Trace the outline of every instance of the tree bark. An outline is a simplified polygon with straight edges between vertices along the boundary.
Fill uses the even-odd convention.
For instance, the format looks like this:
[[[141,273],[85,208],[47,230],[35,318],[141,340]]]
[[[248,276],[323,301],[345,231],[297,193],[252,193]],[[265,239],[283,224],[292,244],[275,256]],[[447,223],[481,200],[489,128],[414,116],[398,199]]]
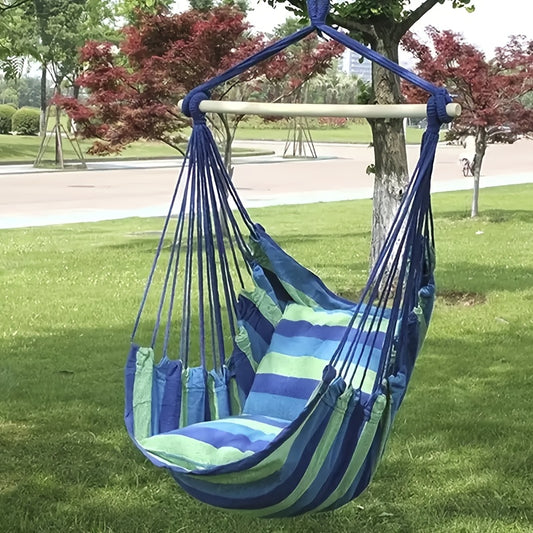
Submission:
[[[60,107],[56,105],[55,108],[55,124],[54,128],[55,134],[55,160],[56,168],[64,168],[63,146],[62,142],[61,119],[61,111]],[[55,92],[56,96],[61,94],[60,85],[56,85]]]
[[[405,138],[402,119],[376,119],[370,121],[373,137],[375,163],[374,202],[373,213],[370,262],[372,268],[376,262],[389,229],[399,206],[409,179]],[[373,89],[376,103],[381,104],[399,103],[401,101],[400,84],[398,77],[373,62]],[[383,55],[395,61],[398,61],[398,41],[386,31],[382,35],[378,35],[372,47]]]
[[[41,67],[41,72],[40,95],[40,136],[45,136],[47,128],[46,120],[47,110],[47,67],[45,63]]]
[[[474,218],[478,216],[479,212],[479,200],[480,178],[480,173],[483,159],[486,151],[487,143],[487,134],[483,126],[477,128],[476,132],[475,151],[475,155],[472,167],[472,171],[474,179],[473,182],[473,193],[471,211],[471,217]]]

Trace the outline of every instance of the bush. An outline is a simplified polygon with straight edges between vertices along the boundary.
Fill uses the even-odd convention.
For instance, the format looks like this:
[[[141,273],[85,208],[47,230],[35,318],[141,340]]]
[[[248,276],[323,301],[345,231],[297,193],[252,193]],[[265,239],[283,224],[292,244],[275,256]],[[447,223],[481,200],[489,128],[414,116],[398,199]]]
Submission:
[[[0,104],[0,134],[9,134],[12,129],[12,117],[16,110],[14,107],[8,104]]]
[[[322,117],[318,119],[318,124],[320,128],[327,129],[333,129],[346,128],[348,125],[348,119],[344,117]]]
[[[38,135],[39,131],[40,112],[37,108],[23,107],[14,113],[12,117],[12,131],[13,131],[20,135]]]

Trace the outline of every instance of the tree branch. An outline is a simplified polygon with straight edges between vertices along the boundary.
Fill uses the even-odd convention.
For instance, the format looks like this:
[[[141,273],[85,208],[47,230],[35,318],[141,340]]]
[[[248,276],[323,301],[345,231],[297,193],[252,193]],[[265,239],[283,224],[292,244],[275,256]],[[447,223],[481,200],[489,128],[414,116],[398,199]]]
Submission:
[[[330,14],[328,17],[328,22],[330,22],[337,26],[339,26],[348,30],[351,32],[355,32],[361,35],[365,41],[371,43],[375,41],[377,37],[374,28],[371,24],[366,24],[360,23],[354,20],[339,16]]]
[[[400,38],[419,20],[428,12],[438,3],[440,3],[439,0],[427,0],[409,14],[402,22],[398,23],[399,37]]]

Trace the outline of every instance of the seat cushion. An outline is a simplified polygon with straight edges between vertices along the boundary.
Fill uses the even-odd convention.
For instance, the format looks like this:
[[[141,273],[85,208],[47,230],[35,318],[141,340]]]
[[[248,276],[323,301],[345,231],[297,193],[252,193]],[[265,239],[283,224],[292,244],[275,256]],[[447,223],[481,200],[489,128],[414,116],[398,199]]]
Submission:
[[[244,414],[272,416],[281,419],[292,421],[299,415],[321,381],[324,368],[329,362],[345,333],[353,313],[343,310],[328,310],[291,303],[286,308],[280,321],[276,327],[268,350],[257,369],[255,378],[243,410]],[[371,329],[379,329],[373,333],[360,335],[354,360],[349,366],[348,377],[354,376],[352,383],[363,392],[371,392],[375,379],[382,347],[387,320],[382,319],[378,327],[377,320]],[[349,333],[348,340],[356,339],[358,322],[357,318]],[[340,357],[341,361],[348,354],[350,342],[347,342]]]
[[[242,415],[212,421],[193,424],[189,426],[143,439],[140,443],[142,447],[163,462],[178,466],[186,470],[200,470],[228,464],[238,461],[265,449],[274,438],[288,425],[287,421],[265,416]]]

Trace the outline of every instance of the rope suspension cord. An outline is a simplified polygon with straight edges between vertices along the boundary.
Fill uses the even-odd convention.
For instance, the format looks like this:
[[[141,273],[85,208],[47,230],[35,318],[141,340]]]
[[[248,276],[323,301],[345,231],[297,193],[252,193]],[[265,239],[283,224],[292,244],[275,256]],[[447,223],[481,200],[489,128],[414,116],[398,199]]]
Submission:
[[[329,0],[307,0],[308,10],[311,21],[310,25],[275,43],[192,90],[181,103],[182,112],[193,118],[194,123],[205,124],[205,111],[241,113],[254,110],[260,114],[314,115],[322,112],[336,116],[339,112],[347,116],[358,116],[392,118],[410,116],[428,116],[428,130],[423,138],[421,153],[422,166],[417,167],[409,189],[404,197],[391,231],[372,272],[351,321],[350,327],[360,320],[361,327],[349,342],[350,328],[346,330],[344,337],[330,363],[340,365],[340,374],[347,379],[354,366],[365,365],[363,352],[357,348],[362,343],[371,345],[370,351],[366,352],[367,363],[375,346],[377,335],[372,336],[370,332],[381,327],[387,302],[392,296],[393,303],[383,352],[391,353],[394,334],[391,330],[399,318],[405,327],[410,305],[414,306],[413,296],[405,297],[406,291],[396,291],[393,296],[395,285],[415,274],[419,283],[420,274],[412,271],[413,259],[421,260],[420,251],[416,252],[417,257],[407,259],[396,252],[424,231],[427,225],[421,213],[427,213],[429,208],[429,183],[440,126],[460,114],[460,106],[453,103],[447,91],[430,83],[373,50],[325,24],[329,6]],[[428,105],[414,106],[397,104],[392,106],[321,106],[210,101],[209,96],[215,87],[241,74],[253,66],[272,57],[289,46],[305,38],[313,32],[329,37],[371,61],[378,64],[432,95]],[[382,362],[374,384],[375,389],[379,388],[384,375],[390,371],[390,357]],[[413,222],[407,230],[402,232],[409,218]],[[404,289],[411,289],[414,285],[411,280]],[[380,313],[372,312],[372,305],[380,309]],[[432,237],[426,232],[427,247]],[[410,248],[404,254],[412,255],[415,250]]]
[[[393,418],[401,403],[431,315],[434,292],[433,224],[430,201],[430,181],[440,126],[459,111],[445,90],[434,86],[325,24],[329,2],[308,0],[311,24],[191,91],[183,101],[183,112],[194,119],[192,134],[135,325],[126,370],[126,427],[134,442],[155,465],[169,468],[178,483],[194,497],[215,506],[272,517],[292,516],[310,511],[332,510],[356,498],[370,482],[381,457]],[[336,40],[430,93],[426,111],[429,126],[423,136],[420,158],[389,233],[357,304],[330,291],[320,278],[293,259],[246,212],[221,157],[205,118],[212,89],[314,32]],[[133,343],[151,283],[164,292],[156,302],[155,329],[149,346]],[[154,345],[164,334],[163,356],[157,364]],[[173,236],[170,229],[174,203],[180,203]],[[161,257],[168,258],[168,265],[153,276]],[[385,112],[405,116],[406,107]],[[172,331],[180,335],[176,347],[169,337]],[[231,342],[232,353],[226,364],[225,352]]]
[[[442,122],[448,122],[461,111],[457,104],[447,108],[447,104],[452,103],[447,91],[430,83],[373,50],[325,24],[326,17],[329,11],[329,0],[306,0],[311,24],[289,36],[278,41],[217,76],[191,90],[181,103],[181,110],[188,116],[194,118],[192,111],[193,106],[199,113],[203,113],[201,100],[209,100],[211,91],[216,87],[238,76],[257,64],[274,56],[291,45],[300,41],[312,33],[328,36],[369,60],[387,69],[416,86],[437,97],[439,101],[438,112]],[[217,108],[221,103],[205,103],[203,108]],[[420,113],[420,109],[414,108],[415,117]],[[377,112],[387,114],[384,109]],[[359,110],[355,107],[354,113]],[[391,111],[398,113],[397,109]]]
[[[410,189],[403,199],[403,206],[399,211],[388,239],[383,248],[354,314],[350,326],[354,325],[357,318],[362,324],[355,337],[348,341],[349,329],[332,358],[331,364],[340,364],[341,373],[346,379],[353,366],[364,365],[363,354],[357,347],[361,342],[372,345],[366,355],[367,361],[375,345],[377,334],[371,339],[371,331],[381,327],[387,302],[400,278],[409,278],[411,267],[395,252],[421,231],[426,222],[414,212],[420,209],[427,213],[429,207],[424,199],[429,191],[429,184],[425,187],[420,185],[425,181],[429,181],[440,125],[460,113],[460,106],[451,102],[451,98],[445,89],[437,87],[344,34],[326,25],[325,21],[329,8],[328,0],[308,0],[308,8],[311,21],[310,25],[275,43],[192,90],[180,104],[182,111],[193,118],[194,130],[201,130],[206,140],[210,134],[206,124],[205,113],[210,111],[223,112],[270,114],[293,116],[298,114],[309,115],[323,114],[333,116],[363,116],[375,118],[417,117],[428,116],[429,122],[428,131],[438,135],[424,135],[421,152],[426,159],[422,168],[417,167]],[[424,105],[360,106],[321,106],[210,101],[209,97],[214,88],[239,75],[260,62],[270,58],[314,32],[331,38],[364,57],[380,65],[431,94],[429,107]],[[393,297],[393,307],[388,323],[391,329],[400,316],[404,323],[408,314],[407,305],[416,304],[412,297],[405,300],[403,291],[396,291]],[[389,371],[389,360],[381,363],[374,385],[377,389],[385,373]],[[394,336],[389,330],[383,351],[392,352],[391,345]],[[409,217],[417,222],[407,232],[401,232]],[[381,315],[371,311],[373,305],[381,310]],[[246,211],[237,203],[240,212],[246,217]],[[231,181],[228,177],[228,190],[232,190]],[[198,276],[203,267],[200,258]],[[199,276],[200,293],[204,290]],[[207,280],[215,281],[208,272]],[[200,303],[201,323],[203,307]],[[199,224],[198,233],[203,233]]]

